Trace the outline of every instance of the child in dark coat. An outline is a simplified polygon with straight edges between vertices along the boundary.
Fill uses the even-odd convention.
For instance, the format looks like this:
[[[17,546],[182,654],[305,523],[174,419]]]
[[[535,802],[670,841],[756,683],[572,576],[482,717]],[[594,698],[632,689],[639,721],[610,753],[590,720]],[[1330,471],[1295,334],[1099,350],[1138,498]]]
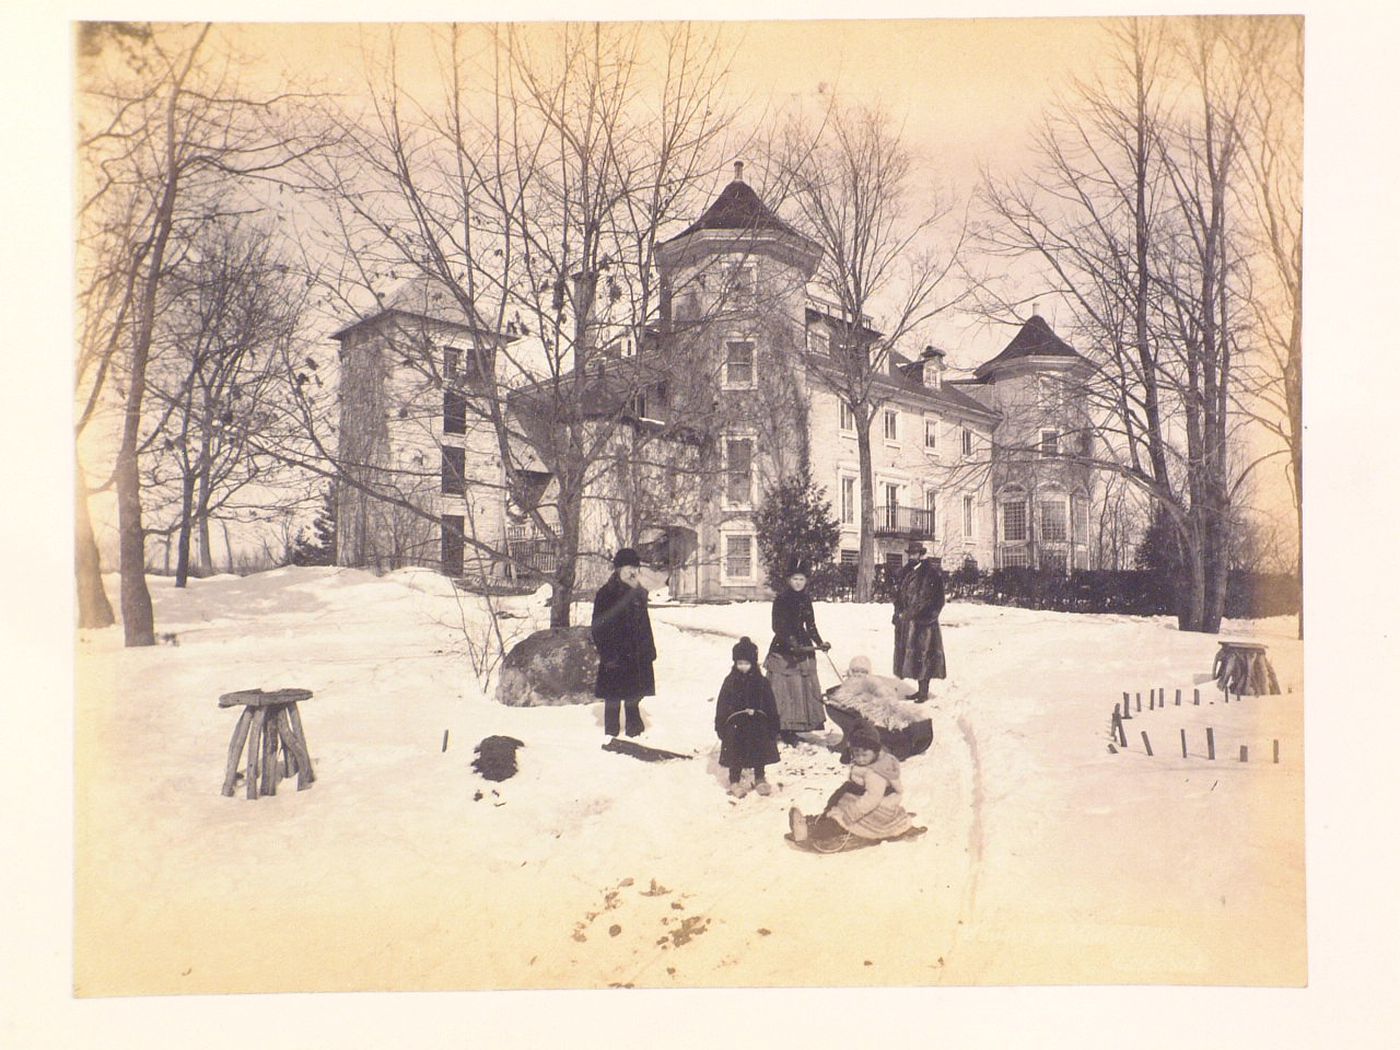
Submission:
[[[765,766],[778,761],[777,741],[779,718],[772,688],[758,667],[758,647],[747,637],[742,637],[732,650],[734,666],[721,687],[716,706],[715,730],[721,742],[720,764],[729,770],[730,794],[741,799],[748,792],[742,783],[742,771],[749,768],[753,769],[755,789],[762,795],[769,795],[772,789],[765,779]]]

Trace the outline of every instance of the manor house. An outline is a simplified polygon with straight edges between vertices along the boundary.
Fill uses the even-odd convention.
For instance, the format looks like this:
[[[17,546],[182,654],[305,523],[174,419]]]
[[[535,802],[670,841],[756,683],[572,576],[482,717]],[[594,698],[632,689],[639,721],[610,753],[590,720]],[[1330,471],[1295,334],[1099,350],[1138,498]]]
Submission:
[[[821,249],[767,208],[736,167],[735,177],[693,224],[658,246],[659,319],[638,336],[625,329],[601,345],[601,356],[647,363],[646,381],[629,391],[624,408],[600,395],[598,405],[630,438],[614,445],[617,469],[599,472],[585,501],[578,585],[587,589],[607,574],[612,550],[634,544],[668,574],[674,596],[707,600],[767,597],[753,521],[765,488],[803,465],[826,491],[841,528],[840,559],[853,564],[858,554],[861,493],[856,425],[836,351],[878,343],[882,333],[810,291]],[[538,419],[503,428],[472,404],[473,391],[489,371],[508,393],[503,411],[529,421],[534,385],[505,375],[525,356],[532,337],[512,325],[495,332],[448,291],[417,282],[382,302],[380,308],[337,333],[341,365],[339,451],[342,469],[365,483],[339,486],[337,563],[385,568],[430,564],[453,576],[493,577],[552,568],[553,543],[534,521],[550,522],[554,480],[535,451],[547,437]],[[912,355],[889,350],[878,373],[868,377],[876,561],[898,566],[910,539],[920,540],[950,571],[963,565],[1087,569],[1092,470],[1076,460],[1093,452],[1084,400],[1072,393],[1091,366],[1034,314],[999,352],[966,378],[950,378],[943,351],[930,346]],[[678,464],[673,472],[631,470],[629,460]],[[695,468],[698,444],[710,450],[711,471]],[[703,443],[675,438],[705,432]]]

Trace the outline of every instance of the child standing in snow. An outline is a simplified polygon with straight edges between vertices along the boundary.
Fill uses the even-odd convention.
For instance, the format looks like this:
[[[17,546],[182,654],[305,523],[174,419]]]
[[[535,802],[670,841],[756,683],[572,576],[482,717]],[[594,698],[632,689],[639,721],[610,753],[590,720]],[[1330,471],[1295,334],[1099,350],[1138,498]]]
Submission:
[[[729,794],[741,798],[748,793],[742,782],[742,771],[747,768],[753,769],[755,788],[758,793],[767,796],[772,789],[765,779],[765,766],[778,761],[777,740],[779,718],[772,688],[758,667],[758,652],[755,643],[745,636],[732,648],[733,667],[722,685],[716,704],[715,730],[721,742],[720,764],[729,770]]]
[[[892,754],[882,749],[878,732],[867,724],[860,724],[850,734],[852,764],[846,782],[831,796],[823,813],[816,817],[805,817],[796,806],[788,813],[792,837],[797,844],[806,844],[820,852],[835,852],[849,847],[852,839],[875,841],[922,833],[927,829],[914,827],[903,807],[899,762]]]

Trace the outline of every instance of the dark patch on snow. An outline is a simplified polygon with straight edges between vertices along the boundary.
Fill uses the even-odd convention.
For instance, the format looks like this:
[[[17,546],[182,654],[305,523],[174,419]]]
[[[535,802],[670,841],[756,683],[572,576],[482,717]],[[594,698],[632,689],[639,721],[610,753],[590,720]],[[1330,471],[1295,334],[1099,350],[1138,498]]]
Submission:
[[[492,735],[485,738],[474,749],[477,756],[472,762],[472,768],[484,778],[493,781],[503,781],[514,776],[518,770],[516,759],[516,751],[525,745],[520,741],[512,737]]]

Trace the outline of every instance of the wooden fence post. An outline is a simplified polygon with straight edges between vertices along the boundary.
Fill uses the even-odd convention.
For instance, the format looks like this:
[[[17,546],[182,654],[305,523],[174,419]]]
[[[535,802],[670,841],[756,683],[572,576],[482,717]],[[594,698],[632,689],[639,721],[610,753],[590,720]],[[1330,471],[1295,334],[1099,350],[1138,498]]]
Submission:
[[[1183,758],[1188,758],[1186,731],[1183,727],[1180,731],[1181,749]]]
[[[1241,745],[1240,750],[1240,762],[1248,762],[1248,749],[1246,745]]]
[[[1206,731],[1208,752],[1207,759],[1215,760],[1215,747],[1213,733],[1213,729],[1207,726]]]
[[[1147,731],[1142,731],[1141,735],[1146,752],[1149,757],[1153,757],[1153,753],[1148,736]]]
[[[1175,691],[1175,706],[1181,706],[1182,692],[1180,688]]]
[[[1123,702],[1122,706],[1124,719],[1131,719],[1130,698],[1130,694],[1126,690],[1123,694]]]
[[[1193,702],[1194,706],[1200,706],[1200,692],[1199,687],[1193,690],[1194,694],[1194,698]]]
[[[1279,764],[1279,741],[1275,738],[1273,741],[1273,764]]]
[[[1142,709],[1141,708],[1141,696],[1140,692],[1135,693],[1136,706],[1136,711],[1140,713]]]

